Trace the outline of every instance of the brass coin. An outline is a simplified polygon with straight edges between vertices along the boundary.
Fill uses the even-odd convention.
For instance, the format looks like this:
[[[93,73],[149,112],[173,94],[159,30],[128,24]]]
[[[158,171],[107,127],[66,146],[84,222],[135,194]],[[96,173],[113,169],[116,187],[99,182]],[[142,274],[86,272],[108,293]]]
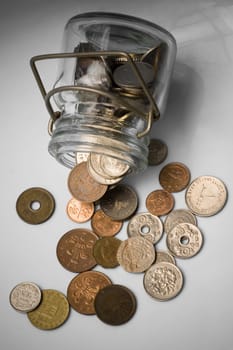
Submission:
[[[177,192],[181,191],[187,187],[190,181],[190,172],[186,165],[182,163],[177,162],[173,162],[168,164],[164,166],[160,172],[159,177],[159,181],[162,187],[169,192]]]
[[[42,300],[39,306],[35,310],[31,311],[27,314],[28,318],[33,325],[39,329],[48,330],[54,329],[62,325],[67,319],[69,315],[70,307],[67,298],[60,292],[55,290],[49,289],[45,289],[47,290],[42,290]]]
[[[81,162],[72,169],[69,175],[68,180],[68,186],[69,190],[73,197],[80,201],[85,202],[94,202],[101,198],[107,190],[108,186],[104,184],[99,183],[90,176],[87,167],[87,162]]]
[[[93,249],[93,254],[97,263],[103,267],[108,268],[113,268],[119,265],[117,258],[117,252],[120,245],[122,241],[114,237],[105,237],[96,241],[94,246]]]
[[[39,304],[40,303],[42,294],[40,289],[35,283],[31,282],[21,282],[12,289],[9,299],[10,299],[10,303],[12,307],[19,311],[24,312],[28,312],[34,310]]]
[[[184,209],[175,209],[177,210],[172,210],[166,217],[164,223],[164,229],[166,233],[170,232],[175,226],[181,223],[191,223],[195,225],[197,224],[197,221],[195,216],[190,210]]]
[[[168,214],[173,208],[175,203],[175,201],[173,195],[169,192],[165,190],[161,189],[162,190],[157,190],[150,192],[146,198],[146,207],[148,211],[152,214],[156,216],[160,216]]]
[[[158,165],[162,163],[166,158],[168,153],[168,148],[166,144],[161,140],[157,139],[151,139],[148,147],[149,151],[148,158],[148,164],[149,166]]]
[[[99,209],[94,214],[91,219],[91,225],[92,229],[98,236],[103,237],[108,237],[116,235],[121,229],[124,222],[120,221],[114,220],[104,213],[103,210]]]
[[[100,199],[100,206],[104,213],[110,217],[115,220],[123,220],[128,218],[136,211],[138,204],[138,198],[136,193],[131,187],[121,184],[104,193],[106,194]]]
[[[135,313],[136,309],[136,299],[132,291],[125,287],[125,286],[113,284],[105,287],[98,292],[95,299],[94,304],[97,316],[101,321],[110,325],[119,325],[123,324],[127,322],[132,318]]]
[[[94,213],[94,204],[91,202],[83,202],[79,201],[75,198],[71,198],[68,202],[67,204],[66,211],[69,218],[73,221],[77,223],[82,223],[87,221],[91,218]]]
[[[90,230],[78,228],[69,231],[62,236],[58,242],[56,251],[58,259],[62,266],[68,270],[72,272],[81,272],[86,271],[92,268],[97,264],[93,255],[93,247],[95,243],[98,238],[99,237]]]
[[[96,271],[87,271],[81,273],[72,279],[68,286],[67,291],[67,297],[70,304],[73,309],[82,314],[91,315],[95,314],[94,301],[97,293],[103,288],[111,284],[111,280],[103,273]]]
[[[55,202],[54,198],[50,192],[43,188],[38,187],[34,187],[28,189],[21,193],[17,200],[16,205],[16,210],[21,219],[30,224],[39,224],[44,222],[50,218],[54,211],[55,207]]]

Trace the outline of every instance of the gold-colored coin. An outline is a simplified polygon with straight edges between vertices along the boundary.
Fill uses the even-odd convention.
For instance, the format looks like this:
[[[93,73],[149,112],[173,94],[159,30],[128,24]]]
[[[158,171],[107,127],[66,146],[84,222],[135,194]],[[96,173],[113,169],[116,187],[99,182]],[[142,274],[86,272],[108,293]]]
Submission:
[[[34,310],[27,313],[28,318],[33,325],[39,329],[48,330],[54,329],[62,325],[67,319],[69,315],[70,307],[67,299],[65,295],[58,291],[50,289],[45,289],[47,290],[42,290],[42,300],[39,306]]]
[[[120,245],[122,241],[114,237],[105,237],[96,241],[93,248],[93,254],[97,263],[98,264],[106,268],[111,268],[115,267],[119,264],[117,258],[117,252]]]

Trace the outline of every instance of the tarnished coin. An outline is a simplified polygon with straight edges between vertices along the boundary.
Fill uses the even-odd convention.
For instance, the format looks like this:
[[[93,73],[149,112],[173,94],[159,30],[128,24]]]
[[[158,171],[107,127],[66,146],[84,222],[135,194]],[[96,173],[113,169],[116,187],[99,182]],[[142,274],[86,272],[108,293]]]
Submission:
[[[175,203],[174,197],[171,193],[167,191],[162,189],[160,189],[150,192],[146,198],[146,207],[148,211],[152,214],[156,216],[160,216],[168,214],[173,208]]]
[[[175,259],[170,253],[166,251],[156,250],[156,258],[155,262],[156,264],[162,262],[168,262],[174,264],[176,264]]]
[[[104,196],[100,200],[100,206],[104,213],[110,217],[115,220],[123,220],[128,218],[136,211],[138,204],[138,198],[136,192],[130,187],[122,184],[118,184],[117,186],[110,190],[106,192]]]
[[[103,210],[99,209],[94,214],[91,219],[91,225],[92,229],[98,236],[103,237],[108,237],[116,235],[121,229],[124,222],[120,221],[114,220],[103,212]]]
[[[94,246],[93,249],[93,254],[95,258],[97,264],[101,265],[102,267],[109,268],[113,268],[119,265],[117,258],[117,252],[120,245],[122,241],[114,237],[105,237],[96,241]]]
[[[67,291],[67,297],[70,304],[73,309],[82,314],[91,315],[95,314],[94,303],[95,298],[97,293],[103,288],[111,284],[111,280],[103,273],[96,271],[87,271],[79,274],[72,279],[68,286]]]
[[[157,139],[151,139],[149,144],[148,165],[154,166],[152,165],[158,165],[162,163],[166,158],[168,153],[168,148],[166,144],[161,140]]]
[[[11,306],[19,311],[24,312],[28,312],[34,310],[39,304],[41,300],[41,289],[35,283],[31,282],[22,282],[20,283],[14,287],[10,293],[10,298],[9,296]]]
[[[74,167],[71,171],[68,178],[68,186],[69,190],[73,197],[80,201],[87,202],[94,202],[101,198],[107,190],[108,186],[103,184],[99,183],[89,175],[87,168],[87,162],[82,162]]]
[[[76,164],[79,164],[83,162],[86,162],[89,156],[89,152],[76,152],[75,156],[76,158]]]
[[[143,272],[151,266],[155,260],[156,254],[155,249],[153,245],[150,241],[145,239],[142,237],[131,237],[121,243],[118,249],[117,254],[117,259],[120,265],[128,272],[138,273]]]
[[[197,221],[195,216],[190,210],[184,209],[175,209],[177,210],[172,210],[166,217],[164,223],[164,229],[166,233],[170,232],[174,227],[180,223],[191,223],[195,225],[197,224]]]
[[[195,214],[199,216],[210,216],[214,215],[224,208],[227,198],[227,190],[225,184],[219,179],[213,176],[200,176],[193,181],[189,186],[186,191],[185,197],[186,203],[190,210]]]
[[[112,284],[100,290],[97,294],[94,303],[94,305],[97,317],[102,321],[110,325],[120,325],[125,323],[131,319],[135,313],[136,309],[136,299],[132,291],[124,286],[120,285]]]
[[[21,193],[17,200],[16,205],[16,210],[21,219],[30,224],[38,224],[42,223],[46,221],[50,218],[54,211],[55,207],[55,202],[54,198],[50,192],[43,188],[38,187],[34,187],[28,189]]]
[[[101,155],[100,160],[100,165],[104,172],[106,174],[109,176],[114,178],[121,177],[126,174],[129,169],[129,165],[122,161],[113,157],[108,156],[104,155]]]
[[[94,213],[94,204],[91,202],[82,202],[78,200],[75,198],[71,198],[68,202],[67,204],[66,211],[69,218],[73,221],[77,223],[82,223],[87,221],[91,218]]]
[[[27,313],[28,318],[33,325],[39,329],[48,330],[54,329],[62,325],[67,319],[69,315],[70,307],[67,299],[65,295],[58,291],[50,289],[42,290],[42,300],[39,306],[34,310]]]
[[[163,224],[159,217],[156,216],[150,213],[144,212],[146,213],[140,213],[133,216],[130,220],[127,227],[127,232],[129,237],[139,236],[144,237],[144,238],[149,240],[152,244],[154,244],[158,242],[162,236],[163,232]]]
[[[183,286],[183,275],[180,269],[175,265],[168,262],[159,262],[161,263],[156,263],[149,268],[146,272],[144,276],[144,287],[147,293],[154,298],[163,301],[168,300],[173,298],[179,294]]]
[[[111,185],[115,184],[119,182],[124,178],[122,177],[112,177],[105,173],[101,166],[100,162],[101,156],[100,154],[91,153],[89,159],[88,157],[87,165],[87,169],[90,175],[93,179],[99,183],[105,185]]]
[[[93,255],[93,247],[95,243],[98,238],[98,236],[91,231],[86,229],[82,229],[78,228],[69,231],[62,236],[58,242],[56,251],[58,259],[62,266],[68,270],[72,272],[81,272],[86,271],[92,268],[97,264]]]
[[[159,181],[162,187],[169,192],[178,192],[186,188],[188,185],[190,181],[190,172],[186,165],[182,163],[177,162],[173,162],[168,164],[164,166],[160,172],[159,177]]]
[[[166,243],[169,250],[175,257],[182,258],[190,258],[197,254],[200,250],[202,246],[203,242],[203,237],[201,232],[198,227],[192,224],[188,223],[182,223],[175,226],[167,235]]]

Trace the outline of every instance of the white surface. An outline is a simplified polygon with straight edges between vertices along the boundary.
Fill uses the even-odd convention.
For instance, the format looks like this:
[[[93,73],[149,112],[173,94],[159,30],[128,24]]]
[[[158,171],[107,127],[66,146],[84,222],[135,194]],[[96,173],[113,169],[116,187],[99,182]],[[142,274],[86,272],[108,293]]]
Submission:
[[[112,3],[103,0],[82,2],[74,1],[14,1],[3,4],[0,15],[1,71],[1,202],[1,251],[0,346],[1,350],[28,349],[52,349],[60,350],[71,348],[86,350],[93,349],[156,349],[167,350],[172,348],[181,350],[194,349],[230,350],[233,346],[233,300],[233,253],[232,211],[233,169],[232,157],[233,145],[233,101],[232,97],[233,79],[233,0],[212,1],[150,0],[128,2],[120,0]],[[31,280],[43,287],[57,289],[65,293],[68,283],[75,276],[60,265],[56,257],[56,244],[61,235],[76,226],[67,217],[65,211],[66,204],[70,197],[66,184],[69,170],[58,164],[47,152],[49,137],[46,130],[48,115],[29,66],[29,58],[40,53],[59,52],[64,25],[68,19],[78,13],[96,10],[119,12],[142,17],[167,28],[177,39],[178,51],[173,80],[166,113],[163,119],[153,127],[152,136],[161,138],[168,144],[169,152],[166,162],[181,161],[190,168],[192,179],[200,175],[213,175],[222,179],[228,188],[229,198],[226,207],[218,215],[208,218],[198,218],[198,224],[204,235],[204,247],[198,255],[188,260],[179,260],[178,264],[185,276],[185,284],[180,296],[168,302],[160,302],[153,299],[144,291],[142,283],[143,275],[125,273],[121,267],[111,270],[97,269],[106,273],[114,283],[121,283],[131,288],[137,297],[138,307],[134,318],[128,323],[119,327],[106,326],[94,316],[83,316],[72,310],[70,317],[66,324],[54,331],[41,331],[31,325],[26,316],[15,311],[9,304],[9,292],[20,281]],[[42,225],[35,226],[24,223],[16,214],[15,203],[18,196],[23,190],[32,186],[42,186],[51,191],[56,201],[56,210],[51,219]],[[139,211],[145,210],[145,198],[149,192],[159,187],[158,176],[161,166],[150,168],[144,173],[126,180],[137,190],[140,201]],[[43,69],[51,86],[55,78],[56,68],[50,64]],[[177,209],[185,206],[184,191],[175,195]],[[126,239],[125,228],[117,237]],[[158,247],[166,246],[163,239]]]

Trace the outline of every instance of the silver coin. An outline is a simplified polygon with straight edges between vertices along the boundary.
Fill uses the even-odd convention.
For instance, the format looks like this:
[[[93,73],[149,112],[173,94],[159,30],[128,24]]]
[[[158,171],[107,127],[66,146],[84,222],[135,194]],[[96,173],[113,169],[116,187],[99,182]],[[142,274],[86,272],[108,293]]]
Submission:
[[[129,165],[124,162],[117,159],[116,158],[104,155],[101,155],[100,158],[100,165],[106,175],[110,177],[115,178],[120,177],[126,174],[129,169]]]
[[[186,209],[178,209],[171,211],[166,217],[164,223],[164,231],[167,233],[171,231],[175,226],[181,223],[190,223],[196,225],[197,223],[196,217],[195,216],[190,210]]]
[[[155,262],[156,264],[162,262],[168,262],[174,264],[176,264],[175,258],[168,252],[166,251],[156,250],[156,258]]]
[[[76,164],[80,164],[82,162],[86,162],[89,156],[89,152],[76,152],[75,156],[76,160]]]
[[[28,312],[34,310],[40,303],[42,295],[41,290],[35,283],[31,282],[21,282],[13,288],[11,292],[9,297],[11,306],[19,311],[24,312]]]
[[[92,153],[91,153],[88,159],[87,164],[87,168],[90,175],[90,176],[94,178],[98,183],[107,185],[111,185],[115,184],[119,182],[124,178],[122,177],[113,178],[111,177],[106,175],[100,165],[100,156],[99,154],[95,154],[93,157],[94,154]]]
[[[159,217],[156,216],[150,213],[144,212],[146,213],[140,213],[136,215],[133,216],[130,220],[127,227],[127,232],[129,237],[141,236],[142,237],[149,240],[152,244],[154,244],[158,242],[161,238],[163,233],[163,226],[162,222]]]

